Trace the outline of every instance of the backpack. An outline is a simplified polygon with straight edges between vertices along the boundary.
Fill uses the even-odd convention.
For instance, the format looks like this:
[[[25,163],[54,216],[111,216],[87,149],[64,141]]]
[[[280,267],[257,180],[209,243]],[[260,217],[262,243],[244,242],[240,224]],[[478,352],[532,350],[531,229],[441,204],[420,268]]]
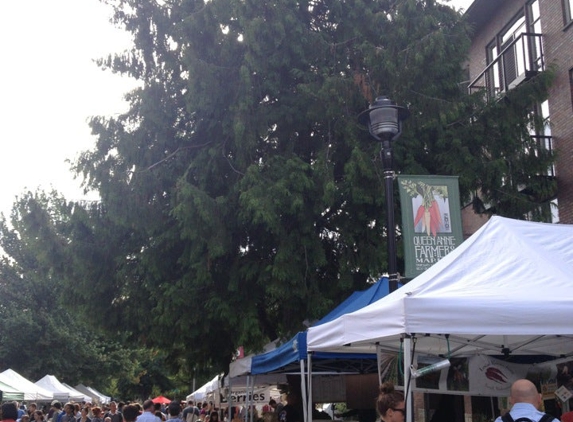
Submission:
[[[503,422],[536,422],[529,418],[525,417],[518,418],[517,420],[514,420],[512,416],[511,416],[509,412],[508,412],[501,418]],[[542,417],[537,422],[550,422],[554,419],[556,419],[554,417],[546,413],[544,413]]]
[[[198,408],[194,407],[192,410],[187,413],[185,422],[196,422],[199,418],[199,413]]]

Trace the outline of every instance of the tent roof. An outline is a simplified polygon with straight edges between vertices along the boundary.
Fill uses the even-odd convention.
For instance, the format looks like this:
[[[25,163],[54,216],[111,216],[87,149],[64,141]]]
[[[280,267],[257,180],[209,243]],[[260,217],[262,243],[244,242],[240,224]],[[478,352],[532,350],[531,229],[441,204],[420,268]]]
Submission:
[[[24,393],[24,400],[45,401],[49,401],[53,399],[53,394],[49,391],[33,383],[11,369],[8,369],[1,373],[0,374],[0,381],[11,386]]]
[[[493,216],[490,221],[457,248],[418,277],[386,297],[364,308],[317,327],[310,327],[308,334],[308,350],[315,351],[373,350],[377,342],[383,350],[398,351],[400,336],[416,334],[418,338],[416,351],[436,355],[447,354],[449,349],[452,356],[477,353],[496,354],[508,353],[538,355],[565,356],[573,354],[573,326],[570,322],[570,313],[573,306],[573,226],[527,222]]]
[[[94,398],[92,394],[88,395],[86,395],[86,393],[81,392],[67,384],[62,382],[63,387],[64,386],[74,393],[74,395],[82,396],[84,401],[87,402],[92,403],[94,402]]]
[[[53,398],[62,401],[67,401],[71,400],[78,401],[84,400],[85,395],[81,393],[72,391],[61,383],[55,376],[51,375],[46,375],[35,383],[35,384],[53,393]]]
[[[299,332],[291,339],[274,350],[252,357],[251,374],[263,374],[275,371],[292,371],[297,370],[296,366],[300,360],[306,359],[307,353],[307,332]],[[344,301],[312,326],[319,326],[334,320],[343,315],[360,309],[388,295],[389,291],[389,285],[388,278],[383,277],[366,290],[354,292]],[[335,363],[342,358],[353,361],[345,363],[347,372],[363,371],[367,361],[375,359],[375,356],[362,354],[351,354],[345,353],[344,355],[322,354],[315,354],[314,359],[322,359],[320,363],[315,360],[314,371],[341,370],[340,365]]]
[[[109,403],[111,400],[111,398],[105,395],[90,387],[88,387],[82,384],[79,384],[74,387],[74,389],[82,393],[90,396],[95,400],[103,404]]]
[[[186,400],[202,400],[209,394],[218,389],[219,383],[219,375],[216,375],[215,377],[187,396]]]

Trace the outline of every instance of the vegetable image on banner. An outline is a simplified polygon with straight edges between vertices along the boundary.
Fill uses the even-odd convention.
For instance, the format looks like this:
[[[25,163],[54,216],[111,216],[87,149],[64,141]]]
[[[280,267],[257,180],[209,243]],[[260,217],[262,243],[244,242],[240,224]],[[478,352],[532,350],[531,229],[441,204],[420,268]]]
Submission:
[[[404,247],[406,266],[406,278],[413,278],[420,274],[437,262],[460,244],[463,240],[461,222],[461,214],[458,182],[457,177],[443,176],[403,176],[398,176],[398,181],[402,211],[402,227],[404,235]]]

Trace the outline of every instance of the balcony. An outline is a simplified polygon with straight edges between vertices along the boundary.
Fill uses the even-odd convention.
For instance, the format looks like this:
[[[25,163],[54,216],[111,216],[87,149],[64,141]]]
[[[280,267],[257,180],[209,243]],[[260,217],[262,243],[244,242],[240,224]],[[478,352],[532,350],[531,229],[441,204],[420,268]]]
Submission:
[[[544,57],[542,47],[542,35],[533,33],[522,33],[510,41],[503,44],[501,53],[470,83],[468,88],[470,93],[481,91],[486,95],[488,100],[499,98],[504,93],[517,86],[545,69]]]

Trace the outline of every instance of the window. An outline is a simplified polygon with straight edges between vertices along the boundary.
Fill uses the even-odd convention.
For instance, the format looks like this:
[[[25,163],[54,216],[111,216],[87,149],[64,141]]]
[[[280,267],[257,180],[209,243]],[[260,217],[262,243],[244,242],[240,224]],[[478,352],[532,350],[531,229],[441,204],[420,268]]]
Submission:
[[[532,0],[527,3],[492,41],[486,48],[486,57],[489,68],[486,75],[486,83],[490,96],[518,85],[526,78],[529,73],[540,71],[544,68],[541,41],[541,28],[539,6],[538,0]],[[572,3],[573,0],[564,0]]]
[[[573,21],[573,0],[563,0],[564,12],[564,16],[565,26]]]

